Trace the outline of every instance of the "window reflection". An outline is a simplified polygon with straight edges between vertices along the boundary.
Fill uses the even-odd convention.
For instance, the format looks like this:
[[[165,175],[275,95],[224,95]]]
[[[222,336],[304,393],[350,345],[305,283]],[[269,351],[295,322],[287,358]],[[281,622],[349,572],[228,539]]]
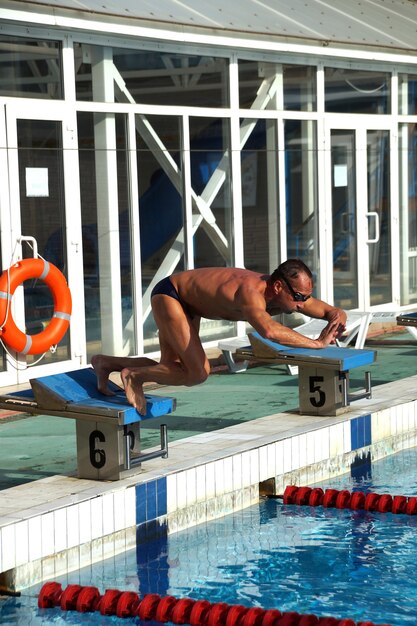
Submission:
[[[67,277],[68,271],[67,266],[64,187],[63,166],[62,135],[61,121],[25,120],[17,120],[19,168],[19,186],[21,229],[22,234],[33,236],[37,242],[39,253],[59,268]],[[54,310],[53,298],[49,287],[42,281],[32,279],[25,282],[24,288],[25,296],[25,323],[28,334],[36,334],[42,331],[52,317]],[[42,362],[54,362],[68,358],[71,350],[68,331],[60,343],[55,353],[47,352]],[[41,192],[27,188],[27,179],[29,170],[39,179],[44,176],[44,187]],[[38,359],[38,355],[26,355],[27,363],[33,363]],[[22,253],[26,257],[32,257],[31,249],[25,246]]]
[[[4,96],[41,98],[48,99],[62,99],[63,95],[62,84],[61,53],[61,44],[57,41],[29,39],[30,38],[8,36],[1,34],[0,39],[0,94]]]
[[[233,266],[233,250],[232,209],[230,147],[230,127],[229,120],[212,118],[191,117],[190,122],[190,144],[191,184],[193,199],[193,219],[192,224],[194,256],[194,267],[219,266]],[[222,320],[209,320],[201,319],[200,334],[203,340],[213,340],[228,336],[235,332],[235,323]]]
[[[301,111],[316,111],[316,67],[285,64],[283,68],[284,107],[284,110]]]
[[[399,113],[405,115],[417,115],[417,75],[403,74],[399,74],[398,80],[399,86]]]
[[[391,215],[389,158],[390,151],[389,132],[380,130],[367,131],[368,215],[368,240],[376,239],[374,243],[368,244],[369,255],[370,301],[372,306],[390,302],[392,298],[391,289],[392,274],[391,267]]]
[[[184,270],[184,211],[182,193],[183,188],[181,162],[181,119],[177,116],[163,116],[151,115],[147,117],[136,115],[137,176],[139,191],[139,216],[141,251],[143,310],[143,325],[145,352],[151,352],[159,349],[156,325],[150,312],[150,294],[152,281],[157,282],[171,273]]]
[[[242,120],[241,125],[251,129],[250,133],[241,153],[243,230],[244,238],[244,263],[245,267],[254,271],[265,272],[272,272],[279,263],[278,208],[278,174],[277,131],[276,122],[272,120]]]
[[[390,74],[386,72],[373,72],[365,70],[356,70],[326,67],[325,72],[325,112],[351,113],[386,114],[390,112]]]
[[[261,62],[241,60],[239,64],[239,90],[240,108],[246,108],[303,111],[316,111],[316,67],[299,65]]]
[[[357,271],[358,254],[357,243],[357,207],[356,184],[356,147],[355,130],[332,130],[331,137],[332,205],[332,248],[334,291],[334,301],[336,305],[352,310],[358,306]]]
[[[203,206],[194,203],[193,213],[196,217],[199,225],[194,234],[194,267],[219,266],[232,265],[231,238],[231,191],[230,168],[230,137],[229,120],[193,117],[190,120],[191,164],[191,182],[192,192],[201,198]]]
[[[232,213],[230,171],[230,134],[228,121],[214,118],[191,117],[189,121],[190,152],[183,153],[179,117],[136,116],[140,227],[141,239],[145,352],[159,349],[157,331],[150,310],[150,294],[153,284],[172,273],[192,267],[225,266],[232,264]],[[215,320],[201,320],[200,334],[203,338],[212,340],[229,335],[234,331],[234,323]],[[185,229],[185,206],[182,161],[190,158],[191,184],[190,192],[191,198],[192,218]],[[193,259],[186,258],[185,238],[191,233],[193,245]]]
[[[400,148],[400,231],[401,243],[400,247],[401,261],[401,304],[405,305],[417,302],[417,129],[414,123],[400,125],[399,132]]]
[[[113,354],[134,353],[135,341],[132,319],[133,302],[132,295],[130,204],[127,184],[127,166],[125,115],[78,113],[78,129],[84,276],[85,309],[88,359],[96,352],[108,352]],[[101,148],[107,142],[108,149]],[[108,184],[110,173],[112,184]]]
[[[317,207],[317,159],[316,136],[316,123],[312,121],[287,121],[285,123],[285,152],[286,174],[286,211],[287,233],[287,256],[301,258],[314,272],[318,272],[318,230]]]
[[[82,44],[74,44],[76,76],[76,88],[77,100],[98,101],[109,101],[95,86],[94,73],[102,61],[115,69],[115,86],[114,101],[131,101],[144,104],[190,106],[225,107],[229,105],[228,88],[228,62],[225,58],[161,51],[147,51],[105,47]]]

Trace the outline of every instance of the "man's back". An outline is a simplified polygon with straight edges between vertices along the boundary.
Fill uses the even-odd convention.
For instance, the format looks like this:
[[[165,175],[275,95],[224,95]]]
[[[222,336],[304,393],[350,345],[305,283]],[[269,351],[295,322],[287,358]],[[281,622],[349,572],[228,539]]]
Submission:
[[[267,276],[241,268],[227,268],[215,267],[213,268],[204,268],[182,272],[171,276],[171,281],[178,293],[181,301],[192,314],[211,319],[242,320],[242,292],[252,291],[257,298],[265,293]]]

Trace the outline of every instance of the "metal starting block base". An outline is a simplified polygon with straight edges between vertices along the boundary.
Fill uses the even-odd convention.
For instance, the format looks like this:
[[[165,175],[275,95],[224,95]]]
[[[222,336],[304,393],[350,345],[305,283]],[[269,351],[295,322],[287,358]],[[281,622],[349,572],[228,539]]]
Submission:
[[[376,352],[372,350],[360,349],[340,348],[333,346],[316,350],[307,348],[291,348],[263,338],[258,332],[248,334],[251,346],[237,350],[247,359],[275,363],[284,363],[299,366],[299,409],[301,414],[313,415],[334,416],[346,411],[350,404],[354,400],[372,397],[370,372],[365,373],[365,389],[358,392],[349,393],[349,370],[358,367],[372,364],[376,358]]]
[[[36,414],[49,415],[76,419],[77,465],[79,478],[98,480],[118,480],[137,472],[142,462],[158,457],[167,458],[168,452],[167,425],[161,425],[161,448],[148,453],[140,453],[140,424],[144,420],[165,415],[174,412],[176,405],[175,399],[145,394],[147,402],[147,414],[143,417],[127,401],[124,391],[114,383],[109,382],[109,389],[116,395],[106,396],[98,391],[96,375],[92,367],[65,373],[52,375],[30,380],[31,389],[0,396],[0,408]]]

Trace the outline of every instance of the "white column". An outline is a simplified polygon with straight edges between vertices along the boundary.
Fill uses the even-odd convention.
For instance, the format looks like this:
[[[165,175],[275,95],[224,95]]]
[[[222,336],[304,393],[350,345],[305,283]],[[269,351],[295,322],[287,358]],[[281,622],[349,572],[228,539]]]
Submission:
[[[267,187],[268,209],[269,261],[269,271],[273,272],[279,264],[282,257],[282,252],[280,246],[280,239],[279,206],[279,189],[278,172],[279,150],[279,141],[277,135],[277,124],[266,120],[266,131]],[[274,89],[271,93],[270,100],[267,107],[280,112],[284,110],[283,91],[283,69],[281,64],[276,64],[273,66],[269,64],[259,64],[259,74],[264,78],[274,77]],[[285,213],[285,202],[282,207]]]
[[[102,351],[112,354],[120,354],[123,348],[121,302],[118,193],[117,188],[117,165],[115,115],[108,113],[94,113],[95,160],[99,265],[101,321]],[[93,100],[97,102],[114,102],[114,98],[112,48],[92,47],[92,66]]]

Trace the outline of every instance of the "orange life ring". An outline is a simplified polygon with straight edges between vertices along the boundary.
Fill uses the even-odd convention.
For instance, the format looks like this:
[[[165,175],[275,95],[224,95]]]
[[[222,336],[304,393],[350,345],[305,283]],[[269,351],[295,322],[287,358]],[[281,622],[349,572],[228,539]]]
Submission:
[[[64,276],[57,267],[41,258],[21,260],[9,269],[5,270],[0,277],[0,323],[5,322],[0,331],[0,336],[6,345],[20,353],[27,354],[41,354],[47,351],[61,340],[69,327],[72,308],[72,300],[70,291]],[[51,290],[54,304],[54,314],[47,326],[42,332],[32,335],[27,335],[18,328],[12,317],[10,309],[7,315],[8,302],[12,299],[17,287],[26,280],[36,278],[45,282]]]

